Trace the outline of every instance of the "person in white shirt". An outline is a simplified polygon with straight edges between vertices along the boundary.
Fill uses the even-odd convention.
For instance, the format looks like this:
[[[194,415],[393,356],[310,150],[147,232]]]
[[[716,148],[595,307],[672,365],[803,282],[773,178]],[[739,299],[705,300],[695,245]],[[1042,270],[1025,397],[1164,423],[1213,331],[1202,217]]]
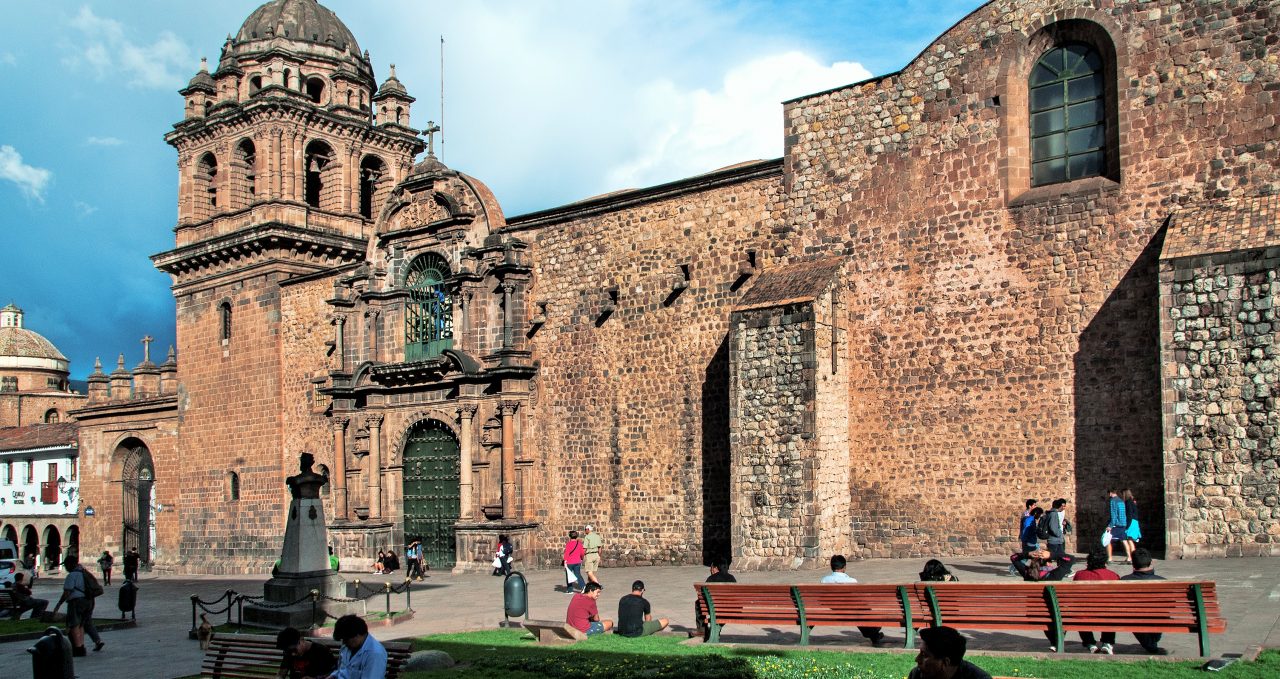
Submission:
[[[342,643],[338,670],[329,675],[329,679],[384,679],[387,670],[388,654],[380,642],[369,634],[366,622],[356,615],[345,615],[337,620],[334,627],[333,638]]]
[[[843,555],[835,555],[830,559],[831,573],[823,577],[821,582],[825,584],[856,584],[857,580],[845,573],[847,561]],[[858,629],[863,636],[871,641],[874,646],[878,646],[885,640],[885,636],[880,627],[859,626]]]

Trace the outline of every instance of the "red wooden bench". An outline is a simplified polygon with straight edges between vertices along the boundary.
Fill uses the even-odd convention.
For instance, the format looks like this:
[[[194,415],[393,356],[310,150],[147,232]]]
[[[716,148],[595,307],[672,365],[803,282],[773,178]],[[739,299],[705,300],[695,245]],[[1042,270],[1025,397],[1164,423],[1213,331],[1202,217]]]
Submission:
[[[1061,623],[1057,630],[1059,651],[1064,647],[1066,631],[1165,633],[1193,633],[1199,636],[1201,656],[1210,656],[1209,633],[1224,633],[1227,627],[1217,599],[1215,582],[1202,582],[1147,581],[1053,583],[1052,591]]]
[[[695,585],[700,595],[700,610],[705,610],[710,634],[709,643],[718,643],[720,630],[725,624],[731,623],[755,625],[771,625],[775,624],[800,625],[799,613],[790,585],[754,585],[731,583],[700,583]]]
[[[698,609],[708,622],[711,643],[718,643],[721,628],[728,623],[759,625],[797,625],[800,629],[800,645],[808,645],[811,628],[817,626],[850,626],[903,627],[907,632],[907,647],[914,647],[914,633],[910,609],[906,604],[909,593],[908,586],[848,584],[778,585],[751,585],[731,583],[699,583],[694,585],[699,597]]]

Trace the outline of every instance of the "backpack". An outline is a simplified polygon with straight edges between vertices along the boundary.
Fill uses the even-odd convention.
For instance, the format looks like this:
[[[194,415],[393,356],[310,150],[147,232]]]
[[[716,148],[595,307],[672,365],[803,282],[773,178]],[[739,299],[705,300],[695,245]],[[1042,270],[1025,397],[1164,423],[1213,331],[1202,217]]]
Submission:
[[[85,583],[85,595],[91,599],[99,597],[105,593],[103,588],[97,579],[88,570],[80,569],[83,578]]]
[[[1047,539],[1052,535],[1050,528],[1050,512],[1045,512],[1039,519],[1036,526],[1036,530],[1037,538],[1042,540]]]

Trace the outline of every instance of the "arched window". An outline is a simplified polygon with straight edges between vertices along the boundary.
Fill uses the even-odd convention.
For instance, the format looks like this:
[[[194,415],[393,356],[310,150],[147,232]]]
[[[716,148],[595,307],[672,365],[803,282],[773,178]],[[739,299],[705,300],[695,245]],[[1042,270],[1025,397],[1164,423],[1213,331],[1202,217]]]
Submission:
[[[314,103],[321,104],[323,99],[325,86],[324,80],[318,77],[311,77],[306,80],[306,93],[309,99]]]
[[[321,497],[328,497],[330,494],[332,482],[321,485],[320,492]],[[319,464],[317,473],[327,478],[331,475],[329,469],[325,464]]]
[[[263,80],[261,75],[254,75],[249,80],[249,89],[248,93],[251,97],[257,94],[262,88],[262,84]]]
[[[360,214],[366,219],[374,218],[376,209],[381,207],[383,197],[378,189],[379,181],[385,171],[385,164],[378,156],[367,156],[362,160],[360,170]]]
[[[43,418],[45,423],[57,423],[61,421],[61,417],[59,412],[55,409],[50,409],[45,413]]]
[[[216,157],[211,153],[206,153],[198,160],[194,178],[196,187],[195,206],[195,215],[197,219],[202,220],[213,216],[218,206],[217,180],[218,170]]]
[[[1072,43],[1053,48],[1042,55],[1033,69],[1028,82],[1032,168],[1030,185],[1039,186],[1105,174],[1107,169],[1106,146],[1106,118],[1104,61],[1096,50],[1084,43]]]
[[[241,167],[239,168],[243,175],[243,180],[237,183],[237,190],[240,200],[238,201],[240,206],[247,206],[256,200],[258,193],[256,159],[256,148],[252,140],[244,139],[237,146],[237,160]]]
[[[232,328],[232,309],[229,302],[224,302],[219,305],[220,319],[220,337],[223,344],[227,344],[231,338]]]
[[[283,74],[283,85],[286,89],[290,88],[292,84],[291,79],[292,74],[290,69],[284,69]]]
[[[453,347],[453,317],[452,300],[444,282],[451,272],[443,256],[433,253],[427,253],[416,258],[410,263],[404,279],[404,286],[410,293],[405,315],[406,322],[405,361],[410,362],[437,356],[444,350]]]
[[[337,177],[335,176],[332,150],[326,143],[317,140],[307,144],[306,152],[305,202],[312,207],[331,209],[333,200],[338,194]]]
[[[240,498],[240,478],[237,472],[232,471],[228,473],[228,499],[232,501],[238,501]]]

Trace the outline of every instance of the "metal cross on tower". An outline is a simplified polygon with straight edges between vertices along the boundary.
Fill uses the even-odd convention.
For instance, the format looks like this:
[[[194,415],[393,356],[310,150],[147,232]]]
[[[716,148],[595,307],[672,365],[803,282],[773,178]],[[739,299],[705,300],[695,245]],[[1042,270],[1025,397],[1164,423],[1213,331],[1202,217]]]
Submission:
[[[428,145],[428,156],[434,157],[434,135],[442,130],[440,126],[436,125],[434,121],[428,121],[428,127],[421,132],[427,137]]]

